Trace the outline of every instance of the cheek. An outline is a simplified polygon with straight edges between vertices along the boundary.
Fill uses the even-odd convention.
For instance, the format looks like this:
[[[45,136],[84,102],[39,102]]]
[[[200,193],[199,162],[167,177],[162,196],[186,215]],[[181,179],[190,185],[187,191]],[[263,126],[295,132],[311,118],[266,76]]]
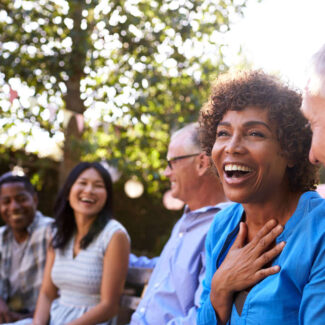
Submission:
[[[213,162],[217,169],[219,174],[220,174],[219,166],[217,166],[221,164],[220,158],[221,160],[221,149],[218,143],[215,143],[212,149],[211,155]]]
[[[106,191],[102,191],[97,194],[100,199],[101,204],[104,205],[107,199],[107,195]]]
[[[68,200],[70,201],[76,198],[77,192],[78,190],[76,186],[74,186],[76,185],[72,186],[69,193]]]
[[[325,125],[324,128],[322,128],[318,127],[314,129],[312,143],[313,148],[316,152],[320,152],[319,153],[324,151],[323,148],[323,140],[325,136]]]

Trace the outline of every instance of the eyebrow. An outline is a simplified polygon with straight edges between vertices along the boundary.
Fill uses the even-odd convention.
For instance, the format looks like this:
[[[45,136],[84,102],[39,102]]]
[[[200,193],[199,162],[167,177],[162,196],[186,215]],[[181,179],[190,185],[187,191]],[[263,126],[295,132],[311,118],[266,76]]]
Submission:
[[[248,121],[244,123],[244,126],[247,127],[258,125],[261,125],[265,127],[271,132],[272,132],[272,131],[269,125],[266,123],[265,122],[252,120],[253,121]],[[230,128],[231,124],[232,123],[226,122],[221,122],[217,125],[220,126],[229,126]]]

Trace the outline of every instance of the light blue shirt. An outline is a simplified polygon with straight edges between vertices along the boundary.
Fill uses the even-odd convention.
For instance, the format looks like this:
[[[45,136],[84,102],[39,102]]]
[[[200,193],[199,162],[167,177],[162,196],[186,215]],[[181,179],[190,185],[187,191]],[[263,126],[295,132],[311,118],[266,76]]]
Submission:
[[[129,267],[140,268],[154,268],[156,265],[159,258],[160,257],[149,258],[145,256],[142,256],[138,257],[135,255],[131,253],[130,252],[129,261]]]
[[[233,303],[230,321],[228,324],[262,325],[325,324],[325,201],[315,192],[305,192],[301,197],[295,212],[287,222],[283,231],[276,240],[277,243],[285,241],[286,245],[280,255],[273,261],[273,265],[278,265],[282,268],[279,273],[266,278],[251,289],[247,295],[240,317]],[[234,205],[218,213],[208,233],[206,241],[206,249],[207,259],[206,274],[203,284],[203,292],[201,298],[201,306],[198,312],[197,324],[201,325],[218,323],[210,299],[211,280],[216,270],[221,264],[238,233],[239,225],[243,212],[243,207],[239,203]]]
[[[225,206],[225,203],[214,206],[206,207],[193,211],[191,211],[186,207],[183,215],[174,227],[170,238],[164,248],[158,260],[149,282],[146,292],[136,311],[132,316],[131,325],[147,324],[154,325],[158,325],[195,324],[196,317],[196,313],[202,288],[200,284],[205,270],[204,244],[207,232],[216,213]],[[137,266],[134,255],[130,261],[130,265]],[[148,267],[148,262],[141,266]],[[145,261],[142,259],[141,264]]]

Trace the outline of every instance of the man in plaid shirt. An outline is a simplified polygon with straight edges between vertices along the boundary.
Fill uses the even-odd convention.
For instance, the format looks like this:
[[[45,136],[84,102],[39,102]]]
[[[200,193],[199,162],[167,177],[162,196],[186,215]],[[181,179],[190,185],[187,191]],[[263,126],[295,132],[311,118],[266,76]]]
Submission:
[[[0,228],[0,323],[15,321],[32,315],[35,308],[39,290],[41,285],[46,256],[46,252],[50,238],[50,227],[52,219],[44,216],[36,210],[38,201],[36,193],[28,178],[24,176],[15,176],[11,174],[5,174],[0,179],[0,213],[2,218],[6,225]]]

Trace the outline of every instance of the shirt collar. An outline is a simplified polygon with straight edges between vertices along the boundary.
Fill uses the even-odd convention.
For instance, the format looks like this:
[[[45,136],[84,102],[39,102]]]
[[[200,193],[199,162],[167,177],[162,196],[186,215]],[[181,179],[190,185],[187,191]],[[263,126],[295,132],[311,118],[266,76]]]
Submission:
[[[207,212],[211,210],[220,210],[228,206],[234,202],[222,202],[212,206],[205,206],[195,210],[191,211],[187,204],[186,206],[185,204],[184,213],[185,214],[196,214],[203,213]]]
[[[33,232],[37,225],[39,221],[39,220],[42,216],[41,212],[37,211],[36,212],[34,218],[34,219],[31,224],[27,227],[27,231],[30,235]]]

